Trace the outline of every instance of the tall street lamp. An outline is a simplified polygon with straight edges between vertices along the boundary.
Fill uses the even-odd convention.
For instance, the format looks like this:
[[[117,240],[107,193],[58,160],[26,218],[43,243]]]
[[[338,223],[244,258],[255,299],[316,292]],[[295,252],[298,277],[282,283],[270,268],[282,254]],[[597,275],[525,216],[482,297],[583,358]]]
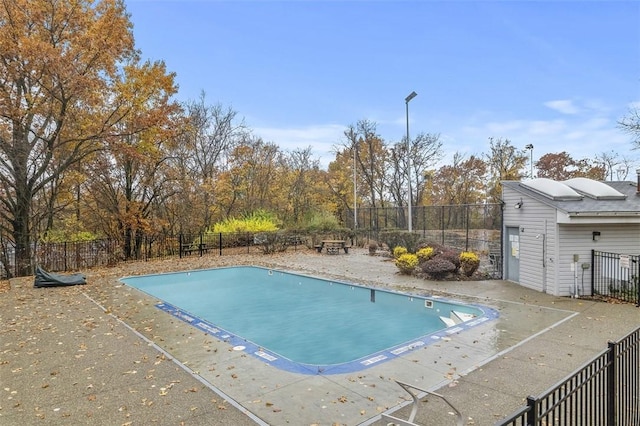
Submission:
[[[417,92],[413,91],[405,98],[406,110],[406,133],[407,155],[408,173],[407,171],[408,179],[408,231],[412,233],[412,202],[411,167],[410,142],[409,133],[409,102],[417,96]]]
[[[533,179],[534,178],[533,173],[533,148],[534,148],[533,144],[527,144],[525,147],[525,149],[530,150],[530,171],[531,179]]]

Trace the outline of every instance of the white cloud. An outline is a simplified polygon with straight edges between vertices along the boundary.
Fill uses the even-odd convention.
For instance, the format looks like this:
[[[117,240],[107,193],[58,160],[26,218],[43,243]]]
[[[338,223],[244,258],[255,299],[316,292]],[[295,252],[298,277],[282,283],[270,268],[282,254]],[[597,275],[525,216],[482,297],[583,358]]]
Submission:
[[[572,115],[577,114],[580,110],[573,102],[572,100],[555,100],[549,101],[544,103],[545,106],[549,108],[564,114]]]
[[[549,121],[538,120],[527,123],[526,130],[533,135],[542,136],[553,136],[566,130],[566,123],[562,120],[553,120]]]
[[[487,114],[480,121],[477,116],[463,117],[451,117],[447,120],[439,120],[441,126],[439,131],[445,156],[439,165],[449,164],[454,151],[470,155],[478,155],[489,152],[489,137],[510,139],[512,145],[521,150],[528,144],[534,144],[534,161],[546,154],[566,151],[575,159],[587,158],[592,159],[603,152],[613,151],[630,159],[638,158],[640,153],[633,150],[628,136],[621,132],[616,125],[616,119],[602,114],[602,109],[585,108],[581,109],[581,114],[548,120],[530,120],[522,119],[500,120]],[[320,159],[321,167],[326,168],[335,157],[335,148],[345,141],[344,132],[346,125],[328,124],[320,124],[301,127],[262,127],[254,128],[254,134],[267,141],[276,143],[281,149],[289,151],[298,148],[312,147],[313,157]],[[402,120],[395,120],[395,125],[378,125],[378,132],[389,143],[404,137],[406,121]]]
[[[326,167],[329,162],[333,160],[335,156],[333,152],[335,147],[344,139],[344,134],[345,126],[332,124],[315,125],[297,128],[258,127],[253,129],[253,133],[267,142],[272,142],[278,145],[281,149],[289,151],[299,148],[304,149],[311,146],[313,155],[318,157],[322,165]]]
[[[488,153],[489,149],[489,137],[510,139],[512,145],[520,149],[524,149],[525,145],[530,143],[534,145],[534,161],[546,154],[567,151],[575,160],[584,158],[593,159],[601,153],[613,151],[630,159],[638,159],[638,152],[631,150],[632,146],[628,137],[617,128],[615,120],[602,116],[595,112],[588,117],[584,118],[576,116],[570,119],[550,120],[508,120],[502,121],[494,120],[482,125],[469,125],[452,129],[442,134],[446,136],[445,149],[449,152],[458,151],[468,154]],[[466,144],[472,144],[471,148]]]

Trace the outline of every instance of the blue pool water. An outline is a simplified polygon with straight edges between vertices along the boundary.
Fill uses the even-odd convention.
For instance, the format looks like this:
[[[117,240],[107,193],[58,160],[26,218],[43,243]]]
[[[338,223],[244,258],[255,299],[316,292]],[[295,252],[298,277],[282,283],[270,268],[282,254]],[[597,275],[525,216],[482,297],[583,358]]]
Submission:
[[[497,317],[497,312],[486,307],[460,304],[440,298],[431,299],[258,267],[231,267],[196,271],[123,278],[123,282],[161,300],[157,307],[277,367],[291,371],[310,374],[350,372],[368,367],[424,346],[449,334],[458,332]]]

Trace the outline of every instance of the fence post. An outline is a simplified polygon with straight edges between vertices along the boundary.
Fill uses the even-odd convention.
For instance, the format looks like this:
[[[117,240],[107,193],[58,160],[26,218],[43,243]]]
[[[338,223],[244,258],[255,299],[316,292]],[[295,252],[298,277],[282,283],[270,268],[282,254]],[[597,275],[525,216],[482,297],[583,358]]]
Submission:
[[[636,266],[635,282],[636,294],[636,307],[640,307],[640,256],[639,254],[636,258],[635,262]]]
[[[593,248],[591,251],[591,268],[590,272],[591,278],[590,292],[590,296],[593,296],[594,292],[595,281],[595,251]]]
[[[526,426],[537,426],[538,424],[537,399],[537,398],[532,396],[528,396],[526,400],[528,409],[527,412],[526,422]]]
[[[616,412],[618,395],[617,394],[617,376],[616,378],[617,370],[617,344],[614,342],[608,341],[607,363],[607,367],[606,371],[607,375],[607,406],[606,410],[607,424],[609,426],[616,426],[617,417]]]
[[[465,210],[466,218],[466,230],[465,247],[465,251],[469,251],[469,231],[470,221],[469,204],[466,204]]]
[[[444,246],[445,240],[445,206],[443,205],[441,209],[441,222],[442,240],[441,242]]]
[[[219,255],[222,256],[222,234],[220,231],[219,236]]]
[[[180,232],[178,240],[179,244],[178,251],[179,249],[179,258],[182,258],[183,252],[182,254],[183,240],[183,234],[181,233]]]

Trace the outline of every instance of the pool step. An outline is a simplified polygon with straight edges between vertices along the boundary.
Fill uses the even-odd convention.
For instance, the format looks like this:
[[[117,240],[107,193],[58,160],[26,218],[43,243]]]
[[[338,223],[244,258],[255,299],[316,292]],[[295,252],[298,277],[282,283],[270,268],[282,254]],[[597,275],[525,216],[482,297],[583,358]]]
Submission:
[[[465,313],[457,311],[450,311],[450,317],[440,316],[441,321],[448,327],[451,327],[456,325],[462,323],[469,321],[475,318],[475,315]]]
[[[451,316],[453,317],[455,316],[458,320],[459,318],[459,322],[466,322],[471,320],[475,318],[476,317],[475,315],[457,311],[451,311]]]

